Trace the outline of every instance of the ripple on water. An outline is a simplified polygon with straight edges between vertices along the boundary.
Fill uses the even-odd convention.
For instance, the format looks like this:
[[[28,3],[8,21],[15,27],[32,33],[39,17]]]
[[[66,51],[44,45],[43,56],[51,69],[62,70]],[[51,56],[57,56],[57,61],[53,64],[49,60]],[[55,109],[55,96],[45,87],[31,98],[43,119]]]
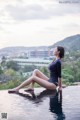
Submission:
[[[45,92],[43,88],[35,88],[35,96],[38,96],[33,99],[30,97],[21,96],[17,94],[10,94],[6,91],[8,90],[0,90],[0,113],[4,113],[3,112],[7,113],[8,117],[8,120],[28,120],[39,120],[43,119],[52,120],[80,120],[80,96],[79,92],[80,90],[80,86],[70,86],[63,89],[62,94],[56,94],[58,93],[57,92],[51,93]],[[61,95],[62,95],[62,99],[61,96]]]

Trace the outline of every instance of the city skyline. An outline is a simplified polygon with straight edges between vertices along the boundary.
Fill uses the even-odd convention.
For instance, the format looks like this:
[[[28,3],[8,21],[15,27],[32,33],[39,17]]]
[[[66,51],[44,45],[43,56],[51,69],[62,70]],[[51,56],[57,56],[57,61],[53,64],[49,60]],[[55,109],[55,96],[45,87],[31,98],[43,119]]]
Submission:
[[[0,48],[8,47],[13,46],[23,46],[27,47],[32,46],[46,46],[51,45],[65,38],[76,34],[80,34],[80,3],[60,3],[60,1],[58,0],[33,0],[35,1],[29,0],[31,1],[25,0],[1,0],[0,3]],[[76,1],[75,0],[71,0],[74,1]],[[80,0],[77,0],[78,1]]]

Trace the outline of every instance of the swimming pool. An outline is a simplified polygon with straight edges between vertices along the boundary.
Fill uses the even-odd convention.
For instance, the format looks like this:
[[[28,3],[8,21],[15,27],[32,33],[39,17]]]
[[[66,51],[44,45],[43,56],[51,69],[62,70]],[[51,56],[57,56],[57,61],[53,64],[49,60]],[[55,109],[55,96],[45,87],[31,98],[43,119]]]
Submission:
[[[53,93],[49,92],[50,93],[44,91],[46,90],[42,88],[35,88],[35,95],[33,98],[32,96],[26,97],[25,95],[19,94],[10,94],[6,91],[8,90],[0,90],[0,120],[4,120],[1,118],[3,117],[2,114],[6,113],[7,115],[8,116],[4,119],[11,120],[80,120],[80,90],[80,86],[68,86],[70,87],[63,88],[62,93],[62,99],[61,96],[56,92]],[[21,92],[23,91],[21,90],[20,90]]]

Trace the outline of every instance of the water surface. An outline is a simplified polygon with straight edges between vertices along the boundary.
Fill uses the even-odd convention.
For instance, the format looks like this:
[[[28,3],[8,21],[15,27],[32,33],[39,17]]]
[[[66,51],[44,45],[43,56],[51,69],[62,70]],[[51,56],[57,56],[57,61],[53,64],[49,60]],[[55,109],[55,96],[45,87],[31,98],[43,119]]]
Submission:
[[[61,94],[56,92],[57,91],[45,91],[45,89],[41,88],[35,88],[35,92],[32,97],[32,94],[31,96],[23,94],[22,93],[25,90],[21,89],[20,92],[21,94],[9,94],[7,90],[0,90],[0,120],[4,120],[1,116],[2,113],[7,113],[7,120],[46,120],[44,119],[49,120],[80,120],[80,90],[80,86],[70,86],[63,89]]]

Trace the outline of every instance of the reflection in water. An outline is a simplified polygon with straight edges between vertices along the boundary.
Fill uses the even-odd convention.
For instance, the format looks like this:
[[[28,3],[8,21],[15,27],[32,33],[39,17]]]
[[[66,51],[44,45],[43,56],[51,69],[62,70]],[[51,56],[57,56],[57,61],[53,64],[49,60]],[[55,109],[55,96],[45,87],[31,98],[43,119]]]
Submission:
[[[61,92],[57,92],[57,90],[53,91],[54,90],[45,90],[41,92],[37,95],[36,96],[34,92],[30,92],[30,93],[32,96],[27,95],[22,93],[18,93],[19,95],[25,97],[36,104],[38,104],[42,102],[43,102],[44,98],[49,97],[50,100],[49,105],[50,108],[49,109],[52,113],[56,115],[56,120],[64,120],[65,118],[65,116],[62,109],[62,90]]]
[[[56,116],[56,120],[64,120],[65,118],[65,116],[62,109],[62,91],[58,92],[56,92],[56,94],[54,96],[50,97],[50,110],[53,114],[54,112]]]
[[[13,94],[8,94],[8,90],[1,90],[0,93],[0,114],[3,113],[7,113],[9,119],[7,120],[80,120],[80,94],[76,91],[80,91],[80,86],[68,86],[68,87],[62,90],[62,97],[61,99],[60,94],[56,94],[56,90],[55,92],[43,91],[45,89],[41,88],[35,88],[34,90],[33,97],[32,95],[27,93],[28,92],[24,92],[24,89],[21,89],[19,95]],[[65,117],[64,115],[65,113]],[[1,115],[0,117],[1,119]]]

